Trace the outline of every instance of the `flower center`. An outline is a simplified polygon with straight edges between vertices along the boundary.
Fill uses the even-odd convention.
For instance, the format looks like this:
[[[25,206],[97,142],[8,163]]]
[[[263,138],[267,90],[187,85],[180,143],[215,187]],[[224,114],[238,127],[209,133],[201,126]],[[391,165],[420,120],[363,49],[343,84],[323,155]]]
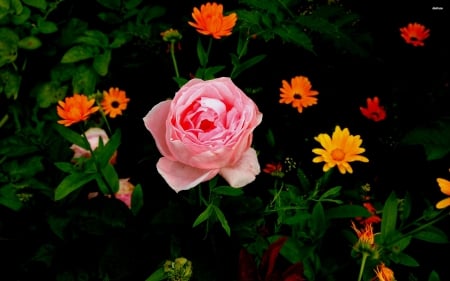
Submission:
[[[335,160],[337,161],[341,161],[345,158],[345,154],[343,150],[339,148],[334,149],[331,153],[331,157]]]
[[[209,121],[211,120],[204,119],[206,120],[202,120],[200,126],[200,130],[201,128],[204,132],[208,132],[215,128],[214,122]]]
[[[120,104],[119,103],[118,101],[114,101],[111,103],[111,107],[116,108],[118,108]]]
[[[296,99],[301,99],[301,95],[298,93],[294,93],[293,98]]]

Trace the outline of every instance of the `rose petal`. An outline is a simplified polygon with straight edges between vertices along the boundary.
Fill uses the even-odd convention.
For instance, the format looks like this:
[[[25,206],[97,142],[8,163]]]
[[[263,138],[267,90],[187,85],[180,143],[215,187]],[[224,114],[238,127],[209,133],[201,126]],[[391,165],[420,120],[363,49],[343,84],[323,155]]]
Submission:
[[[239,188],[244,186],[254,181],[256,175],[260,174],[260,166],[258,161],[256,152],[253,148],[249,148],[248,150],[244,152],[240,160],[232,167],[227,167],[220,169],[220,175],[227,181],[230,186]]]
[[[219,171],[218,169],[206,170],[196,168],[183,164],[179,162],[173,161],[166,157],[159,158],[157,165],[157,170],[165,180],[170,187],[177,192],[190,189],[202,182],[212,179]]]
[[[167,117],[169,113],[171,101],[167,100],[162,102],[161,102],[154,106],[147,114],[143,119],[145,126],[151,133],[155,141],[157,147],[163,156],[170,157],[172,155],[167,145],[166,140],[166,123]]]

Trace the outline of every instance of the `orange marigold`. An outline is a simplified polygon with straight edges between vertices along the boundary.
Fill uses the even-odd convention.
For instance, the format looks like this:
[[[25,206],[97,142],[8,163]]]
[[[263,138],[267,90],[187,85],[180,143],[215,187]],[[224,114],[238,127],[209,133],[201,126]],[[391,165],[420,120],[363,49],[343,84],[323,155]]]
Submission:
[[[91,114],[99,110],[99,106],[93,106],[95,102],[95,99],[88,99],[87,96],[79,94],[75,94],[71,97],[66,97],[64,101],[58,101],[57,110],[57,115],[63,119],[57,122],[65,126],[70,126],[81,121],[87,120]]]
[[[407,44],[411,44],[415,47],[420,46],[424,46],[424,40],[429,37],[430,30],[425,27],[424,25],[417,23],[410,23],[405,27],[400,28],[401,36],[405,41]]]
[[[232,34],[232,30],[236,23],[237,19],[237,13],[231,13],[225,17],[223,14],[223,4],[211,3],[209,2],[201,5],[200,9],[195,7],[193,10],[192,16],[195,22],[188,22],[188,24],[196,28],[199,33],[205,35],[210,35],[216,39],[220,39],[221,37],[228,36]]]
[[[377,122],[384,120],[386,117],[386,112],[384,108],[385,107],[380,106],[379,101],[379,99],[376,95],[373,99],[369,98],[368,97],[366,101],[367,103],[367,108],[361,107],[360,108],[361,113],[365,116],[365,117],[374,121]]]
[[[373,271],[375,271],[377,280],[380,281],[395,281],[394,272],[389,268],[384,265],[384,263],[382,263]]]
[[[292,77],[290,85],[286,80],[282,80],[282,85],[279,103],[292,104],[293,107],[297,109],[299,113],[302,113],[303,108],[313,105],[317,103],[317,98],[313,96],[319,95],[318,91],[311,90],[312,86],[308,78],[303,76],[297,76],[293,78]]]
[[[103,98],[103,99],[101,103],[102,108],[106,115],[109,115],[110,118],[114,118],[118,115],[121,115],[123,110],[125,110],[130,99],[126,97],[126,95],[125,91],[118,89],[120,88],[115,88],[111,87],[108,92],[104,91]]]
[[[436,208],[441,209],[443,209],[449,207],[450,205],[450,181],[443,178],[437,178],[437,182],[440,188],[441,192],[449,197],[441,200],[436,204]]]

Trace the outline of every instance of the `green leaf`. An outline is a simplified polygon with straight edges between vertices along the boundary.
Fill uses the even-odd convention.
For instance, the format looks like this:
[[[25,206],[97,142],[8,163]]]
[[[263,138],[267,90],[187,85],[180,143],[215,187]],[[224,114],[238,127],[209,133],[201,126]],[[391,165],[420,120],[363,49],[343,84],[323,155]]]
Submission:
[[[197,217],[192,226],[192,227],[196,227],[197,226],[208,219],[212,214],[214,210],[213,209],[213,205],[211,204],[209,205],[208,205],[206,209]]]
[[[326,191],[320,196],[319,200],[325,199],[328,198],[333,198],[339,195],[342,188],[342,186],[337,186],[332,188],[331,188]]]
[[[111,51],[110,49],[106,49],[103,54],[100,54],[94,57],[93,66],[94,70],[101,76],[105,76],[108,72],[108,68],[111,60]]]
[[[432,124],[426,127],[419,127],[411,131],[405,135],[401,142],[405,144],[414,145],[421,145],[424,147],[427,158],[428,161],[441,159],[450,153],[450,118],[448,118],[439,120]]]
[[[326,212],[326,216],[328,219],[343,218],[367,217],[371,216],[371,214],[367,209],[362,206],[356,205],[341,205],[343,206],[339,206],[331,208],[327,208]]]
[[[0,89],[3,83],[3,91],[7,98],[17,99],[19,92],[22,79],[20,75],[15,72],[11,70],[7,70],[3,71],[0,71]],[[0,68],[1,66],[1,62],[0,63]],[[1,61],[1,57],[0,60]]]
[[[37,21],[37,27],[40,33],[47,34],[56,33],[54,32],[58,31],[58,26],[53,22],[41,19]]]
[[[145,281],[157,281],[166,280],[167,277],[164,271],[164,268],[160,267],[151,274]]]
[[[447,243],[449,242],[448,237],[446,233],[440,229],[434,226],[431,225],[413,235],[414,238],[417,239],[432,243],[438,243],[442,244]]]
[[[36,99],[38,104],[40,108],[47,108],[51,106],[56,104],[58,101],[63,100],[66,96],[68,89],[68,85],[62,86],[57,82],[53,81],[40,84],[35,87],[34,92],[36,95]]]
[[[66,127],[62,125],[57,124],[53,124],[52,127],[65,139],[70,143],[75,144],[85,149],[85,150],[89,150],[89,145],[82,135],[81,135]]]
[[[72,79],[72,83],[73,91],[76,93],[83,93],[88,95],[94,93],[97,80],[97,73],[91,68],[83,64],[76,69]]]
[[[97,0],[98,3],[107,8],[114,10],[119,10],[121,5],[121,0]]]
[[[428,278],[428,281],[440,281],[440,277],[438,273],[437,272],[433,270],[430,274]]]
[[[235,78],[236,77],[241,73],[246,70],[260,62],[266,58],[266,55],[264,54],[260,55],[258,55],[251,58],[241,63],[236,64],[234,68],[232,73],[231,78]]]
[[[119,129],[118,128],[105,145],[101,147],[99,146],[96,150],[98,162],[99,162],[100,166],[104,166],[108,164],[109,163],[111,158],[117,150],[120,144],[121,140],[121,130]]]
[[[130,35],[124,32],[118,31],[117,31],[113,33],[113,37],[114,35],[112,42],[109,47],[113,49],[115,48],[119,48],[130,40],[131,40]]]
[[[391,192],[391,193],[385,202],[382,213],[381,228],[381,235],[383,239],[383,241],[388,242],[390,238],[391,234],[393,234],[396,230],[397,219],[398,209],[398,201],[396,196],[394,192]]]
[[[319,239],[325,232],[327,228],[327,222],[324,209],[321,203],[317,202],[314,206],[312,211],[311,224],[311,229],[312,235],[315,239]]]
[[[212,189],[213,193],[221,195],[232,196],[240,196],[244,194],[244,192],[243,190],[239,188],[235,188],[227,186],[219,186]]]
[[[131,210],[134,215],[137,215],[142,208],[144,204],[143,192],[142,187],[140,184],[137,184],[134,189],[132,194],[131,201]]]
[[[213,208],[216,215],[218,219],[221,224],[222,228],[224,229],[228,236],[232,235],[231,234],[230,226],[229,225],[226,219],[224,214],[220,209],[220,208],[214,205],[213,204]]]
[[[60,200],[64,198],[71,193],[80,188],[92,180],[98,175],[94,173],[74,173],[65,177],[57,187],[55,191],[55,200]]]
[[[152,5],[150,6],[146,6],[142,9],[140,10],[136,20],[137,24],[138,23],[148,24],[152,19],[158,18],[162,16],[166,13],[166,8],[162,6],[156,5]]]
[[[43,10],[45,10],[47,7],[47,2],[44,0],[22,0],[24,4],[25,4],[29,6]]]
[[[410,243],[412,239],[412,236],[408,235],[399,239],[394,243],[390,245],[391,250],[396,253],[399,253],[405,249]],[[397,232],[400,237],[402,234]]]
[[[308,51],[314,53],[313,45],[311,40],[309,36],[304,32],[300,30],[297,26],[292,25],[288,26],[284,25],[285,26],[280,26],[273,29],[274,32],[278,35],[284,40],[288,42],[290,42],[298,46],[303,48]]]
[[[208,56],[201,42],[200,37],[197,42],[197,54],[199,61],[201,67],[205,67],[208,62]]]
[[[202,74],[203,79],[208,80],[215,78],[217,73],[218,73],[224,69],[225,69],[225,66],[221,65],[217,66],[214,66],[203,69],[203,76]]]
[[[22,11],[11,17],[11,22],[16,25],[21,25],[25,23],[30,17],[31,13],[31,10],[27,7],[23,7]],[[15,1],[20,3],[20,1],[19,0],[15,0]]]
[[[310,190],[311,188],[311,182],[309,178],[307,176],[303,171],[302,169],[298,168],[297,169],[297,178],[299,179],[300,185],[304,190]]]
[[[34,36],[29,36],[22,38],[18,43],[18,47],[24,49],[29,50],[33,50],[39,48],[42,44],[41,40],[38,38]]]
[[[301,262],[306,260],[309,257],[314,254],[315,246],[311,245],[302,245],[299,241],[295,239],[290,238],[288,239],[287,239],[280,251],[280,254],[293,264],[297,262]]]
[[[22,207],[22,203],[19,199],[16,194],[17,189],[11,184],[6,184],[8,185],[2,186],[0,188],[0,205],[2,205],[12,210],[17,211]]]
[[[109,194],[111,190],[113,194],[117,193],[119,189],[119,178],[117,173],[115,169],[112,164],[108,163],[108,164],[102,167],[101,170],[103,181],[104,179],[109,187],[110,187],[108,194]]]
[[[410,256],[402,252],[401,252],[396,255],[395,254],[395,258],[393,258],[393,261],[399,264],[400,264],[411,267],[417,267],[421,265],[417,262],[417,260]]]
[[[60,63],[72,63],[77,62],[91,58],[98,54],[98,49],[95,47],[84,45],[78,45],[71,47],[63,56]]]
[[[269,128],[267,131],[266,135],[266,139],[270,147],[274,148],[276,144],[275,139],[275,137],[273,131]]]
[[[55,162],[54,165],[60,170],[67,173],[71,173],[76,172],[76,170],[73,164],[68,162]]]

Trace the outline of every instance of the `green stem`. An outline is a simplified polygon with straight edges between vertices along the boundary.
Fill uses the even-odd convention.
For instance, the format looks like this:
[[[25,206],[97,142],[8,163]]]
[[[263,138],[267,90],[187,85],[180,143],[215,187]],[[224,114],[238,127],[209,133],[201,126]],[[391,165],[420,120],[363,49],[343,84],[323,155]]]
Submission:
[[[367,253],[363,253],[360,269],[358,276],[358,281],[361,281],[362,279],[363,274],[365,265],[368,255]]]
[[[176,78],[178,78],[180,77],[179,72],[175,55],[175,42],[172,41],[170,44],[170,50],[172,61],[173,63],[176,76]]]

